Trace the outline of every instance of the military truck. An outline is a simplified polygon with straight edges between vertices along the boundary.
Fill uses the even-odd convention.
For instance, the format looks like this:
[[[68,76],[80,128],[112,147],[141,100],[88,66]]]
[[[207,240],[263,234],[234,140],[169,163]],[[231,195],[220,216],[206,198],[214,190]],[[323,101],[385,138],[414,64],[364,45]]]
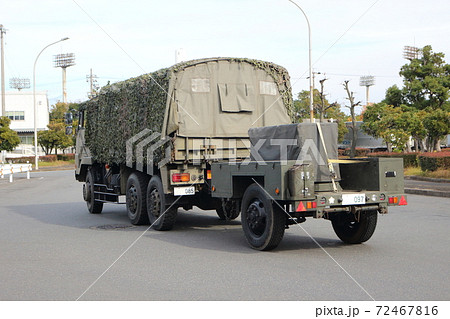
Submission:
[[[288,72],[284,68],[273,63],[249,59],[227,58],[212,58],[186,62],[148,74],[104,87],[97,96],[81,105],[75,157],[76,179],[83,183],[83,197],[91,214],[100,214],[105,203],[125,204],[130,222],[135,225],[149,224],[156,230],[171,230],[175,224],[178,209],[190,210],[195,206],[203,210],[215,210],[220,219],[231,220],[241,215],[242,227],[249,245],[256,250],[269,250],[278,246],[288,226],[305,222],[307,217],[329,219],[339,239],[346,243],[355,244],[367,241],[375,230],[378,213],[385,214],[389,206],[406,205],[406,197],[403,193],[403,164],[401,159],[376,158],[339,160],[337,156],[337,123],[294,123],[293,100]]]

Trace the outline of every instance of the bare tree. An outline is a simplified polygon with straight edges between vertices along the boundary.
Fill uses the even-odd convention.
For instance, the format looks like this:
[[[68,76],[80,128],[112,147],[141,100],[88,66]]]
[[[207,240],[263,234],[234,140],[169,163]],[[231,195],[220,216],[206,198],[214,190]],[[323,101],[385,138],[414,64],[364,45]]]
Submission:
[[[327,105],[326,106],[326,102],[327,104],[324,92],[324,83],[327,79],[325,78],[319,81],[320,83],[321,88],[319,94],[320,101],[320,105],[317,106],[317,110],[320,115],[320,122],[324,121],[323,120],[324,115],[328,109],[332,108],[332,107],[336,106],[337,103],[335,102],[331,104]]]
[[[355,153],[357,138],[357,131],[358,129],[356,125],[356,121],[355,108],[356,106],[360,105],[361,101],[359,101],[355,103],[354,96],[354,92],[351,92],[348,85],[350,81],[346,80],[343,84],[345,90],[346,90],[349,102],[350,102],[350,106],[345,106],[350,109],[351,119],[352,124],[351,122],[350,128],[352,132],[352,139],[350,153],[350,158],[354,158],[355,157]]]

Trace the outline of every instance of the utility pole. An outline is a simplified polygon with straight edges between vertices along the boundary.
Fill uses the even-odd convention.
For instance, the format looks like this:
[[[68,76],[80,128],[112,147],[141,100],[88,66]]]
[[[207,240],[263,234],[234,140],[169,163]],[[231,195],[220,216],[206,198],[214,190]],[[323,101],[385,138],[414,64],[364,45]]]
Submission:
[[[5,84],[4,65],[4,35],[6,32],[6,30],[3,25],[0,24],[0,28],[1,46],[1,91],[2,99],[1,97],[2,103],[2,116],[5,116],[6,112],[5,97]]]
[[[75,57],[74,53],[70,53],[66,54],[59,54],[55,56],[54,55],[54,59],[55,67],[60,67],[62,70],[62,79],[63,99],[63,103],[67,103],[67,99],[66,80],[66,71],[67,67],[69,67],[75,65]]]
[[[91,98],[95,96],[98,89],[97,80],[98,77],[92,73],[92,67],[90,70],[90,74],[88,75],[86,75],[86,82],[89,82],[90,84],[90,90],[88,94],[88,97]]]

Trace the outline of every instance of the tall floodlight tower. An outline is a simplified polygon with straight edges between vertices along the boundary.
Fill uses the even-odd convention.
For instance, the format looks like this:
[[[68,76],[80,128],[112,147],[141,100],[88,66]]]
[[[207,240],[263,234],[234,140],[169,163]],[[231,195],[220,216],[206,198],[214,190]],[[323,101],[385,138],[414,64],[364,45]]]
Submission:
[[[414,59],[418,59],[419,57],[419,48],[412,46],[404,46],[403,57],[408,60],[412,61]]]
[[[369,87],[374,85],[375,83],[375,77],[373,76],[361,76],[360,79],[360,86],[365,86],[366,88],[366,107],[368,106],[369,102]]]
[[[12,78],[10,78],[9,82],[10,88],[15,89],[16,89],[19,91],[23,89],[27,89],[30,88],[30,79],[26,78],[22,78],[14,77]]]
[[[66,54],[59,54],[55,56],[54,55],[54,59],[55,67],[60,67],[62,70],[62,81],[63,99],[63,103],[67,103],[66,79],[66,71],[67,67],[69,67],[75,65],[75,57],[74,53],[68,53]]]

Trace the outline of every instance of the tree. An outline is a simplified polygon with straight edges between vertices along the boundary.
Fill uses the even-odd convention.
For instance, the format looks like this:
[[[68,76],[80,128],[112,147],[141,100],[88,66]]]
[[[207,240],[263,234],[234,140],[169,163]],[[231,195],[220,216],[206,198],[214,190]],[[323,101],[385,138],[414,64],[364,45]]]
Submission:
[[[425,128],[427,132],[427,143],[429,146],[429,150],[440,150],[439,140],[444,136],[450,132],[449,124],[450,112],[450,104],[449,100],[450,90],[450,65],[445,62],[443,53],[434,53],[429,45],[420,50],[421,57],[410,61],[401,68],[400,74],[403,78],[404,86],[402,90],[402,94],[403,102],[409,106],[417,110],[424,110],[428,116],[424,119]]]
[[[346,106],[350,109],[351,118],[351,122],[350,126],[349,126],[352,132],[352,137],[350,153],[350,158],[351,158],[355,157],[356,149],[357,135],[357,131],[358,129],[356,123],[356,115],[355,110],[356,106],[360,105],[361,101],[359,101],[355,103],[354,96],[354,92],[351,92],[349,88],[349,80],[345,80],[343,84],[345,90],[346,90],[349,102],[350,102],[350,106]]]
[[[61,121],[53,120],[48,126],[49,130],[42,131],[38,132],[38,143],[43,149],[46,155],[51,154],[54,149],[57,155],[57,148],[64,149],[73,145],[73,139],[65,133],[65,124]]]
[[[424,133],[424,128],[419,116],[423,116],[417,112],[410,111],[406,106],[397,107],[381,102],[368,106],[363,115],[363,124],[361,127],[365,132],[377,138],[381,138],[386,142],[388,150],[392,152],[392,146],[397,150],[403,151],[406,150],[410,151],[408,141],[410,136],[417,138],[421,138]]]
[[[16,131],[11,130],[9,126],[11,121],[8,117],[4,116],[3,116],[1,117],[0,118],[0,151],[3,150],[10,151],[14,150],[15,147],[20,144],[20,139]]]
[[[329,102],[326,98],[324,94],[315,89],[313,96],[314,115],[316,119],[332,119],[337,122],[338,126],[338,140],[342,141],[344,136],[348,131],[345,122],[346,117],[345,113],[341,111],[339,104],[335,102],[331,104]],[[309,103],[310,99],[309,95],[309,91],[303,90],[298,95],[298,99],[294,101],[294,109],[296,113],[299,123],[303,119],[310,119],[310,110]]]

